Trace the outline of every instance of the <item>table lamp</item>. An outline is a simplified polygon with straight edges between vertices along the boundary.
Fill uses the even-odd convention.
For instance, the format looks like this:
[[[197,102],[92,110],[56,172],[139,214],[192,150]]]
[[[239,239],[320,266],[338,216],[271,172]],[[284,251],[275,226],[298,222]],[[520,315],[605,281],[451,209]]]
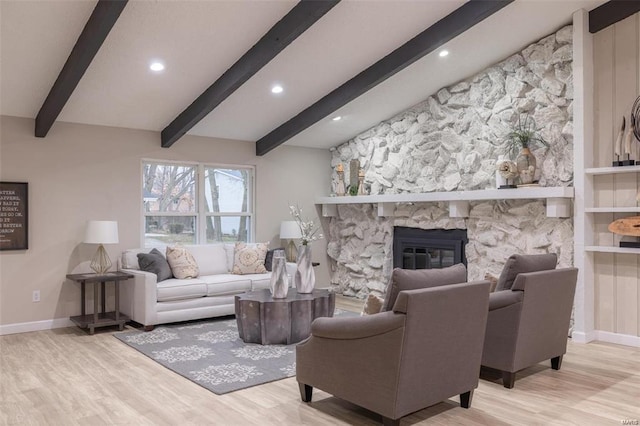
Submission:
[[[84,243],[91,244],[99,244],[98,249],[91,262],[90,267],[97,274],[103,274],[107,272],[112,265],[108,255],[102,244],[118,244],[118,225],[116,221],[89,221],[87,224]]]
[[[301,238],[302,236],[300,229],[296,221],[282,221],[280,231],[280,238],[284,240],[289,240],[286,252],[287,261],[292,262],[296,261],[297,254],[297,250],[295,244],[293,240]]]

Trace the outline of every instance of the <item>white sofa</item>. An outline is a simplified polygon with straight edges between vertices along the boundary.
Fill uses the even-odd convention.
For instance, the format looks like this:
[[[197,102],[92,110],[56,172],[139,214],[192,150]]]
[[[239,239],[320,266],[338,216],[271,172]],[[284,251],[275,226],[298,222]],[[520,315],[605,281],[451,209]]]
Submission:
[[[197,261],[200,273],[196,279],[168,279],[158,283],[156,274],[139,270],[137,253],[148,253],[151,249],[132,249],[124,251],[119,261],[119,269],[134,275],[134,278],[123,282],[120,288],[120,311],[136,322],[142,324],[146,330],[152,330],[154,325],[234,314],[234,296],[251,290],[269,288],[271,273],[241,275],[231,274],[234,258],[234,244],[184,245]],[[295,263],[287,263],[287,273],[292,279],[296,269]]]

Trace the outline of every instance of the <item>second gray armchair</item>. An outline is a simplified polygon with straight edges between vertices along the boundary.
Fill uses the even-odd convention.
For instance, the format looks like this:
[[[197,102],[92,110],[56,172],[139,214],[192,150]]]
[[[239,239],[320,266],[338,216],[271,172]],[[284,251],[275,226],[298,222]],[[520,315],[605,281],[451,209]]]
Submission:
[[[497,287],[502,290],[490,294],[488,319],[481,365],[502,371],[503,385],[507,388],[513,388],[516,372],[546,360],[550,360],[552,368],[557,370],[561,367],[562,358],[566,351],[569,326],[578,272],[576,268],[556,269],[556,254],[516,256],[510,256]]]

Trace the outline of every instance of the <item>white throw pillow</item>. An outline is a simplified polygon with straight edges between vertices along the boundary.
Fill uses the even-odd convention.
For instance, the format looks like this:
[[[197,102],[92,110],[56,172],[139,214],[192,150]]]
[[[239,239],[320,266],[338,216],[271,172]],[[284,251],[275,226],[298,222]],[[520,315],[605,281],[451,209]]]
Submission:
[[[137,249],[128,249],[123,252],[121,256],[121,266],[120,264],[121,269],[126,269],[139,270],[139,268],[137,253],[148,253],[153,249],[149,248],[139,248]]]
[[[166,257],[172,271],[174,277],[179,279],[194,278],[198,277],[199,273],[198,265],[193,257],[185,247],[177,246],[173,247],[167,246],[166,251]]]
[[[242,242],[236,242],[234,254],[234,264],[231,272],[234,274],[247,274],[266,273],[267,271],[264,264],[268,248],[268,243],[263,243],[249,244]]]

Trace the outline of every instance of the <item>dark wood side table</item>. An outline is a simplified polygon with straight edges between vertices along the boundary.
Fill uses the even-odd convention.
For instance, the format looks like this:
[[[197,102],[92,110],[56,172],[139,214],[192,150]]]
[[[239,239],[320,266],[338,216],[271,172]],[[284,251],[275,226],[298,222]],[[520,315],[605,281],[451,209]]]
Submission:
[[[81,315],[70,317],[71,321],[81,328],[88,328],[90,334],[94,334],[95,328],[105,326],[118,325],[120,330],[123,330],[126,322],[129,321],[129,317],[119,312],[119,285],[121,281],[133,278],[132,274],[116,271],[118,272],[109,272],[101,275],[93,273],[81,274],[70,274],[66,275],[67,279],[81,283]],[[107,282],[114,282],[115,288],[115,302],[114,311],[106,312],[106,295],[105,286]],[[94,295],[94,305],[92,314],[86,314],[85,310],[86,298],[86,289],[85,287],[87,283],[93,283]],[[98,310],[98,285],[100,285],[100,295],[101,311]]]
[[[308,294],[297,293],[296,288],[291,288],[288,293],[286,298],[273,299],[269,289],[262,289],[235,296],[235,311],[239,334],[240,338],[246,343],[257,343],[265,345],[274,344],[294,344],[310,336],[312,320],[319,317],[333,317],[335,305],[335,294],[325,289],[316,290]]]

